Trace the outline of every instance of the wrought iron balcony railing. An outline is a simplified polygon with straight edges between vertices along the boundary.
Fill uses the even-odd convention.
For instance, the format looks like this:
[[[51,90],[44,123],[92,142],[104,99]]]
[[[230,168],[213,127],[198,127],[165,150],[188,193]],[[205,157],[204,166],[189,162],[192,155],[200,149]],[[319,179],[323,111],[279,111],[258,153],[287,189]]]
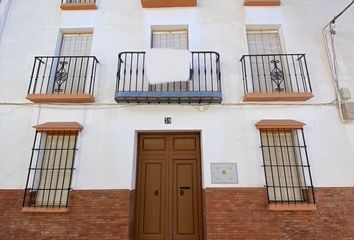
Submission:
[[[150,84],[146,78],[145,69],[145,52],[121,52],[118,56],[118,64],[117,81],[115,98],[117,102],[132,103],[219,103],[222,101],[221,84],[220,57],[218,52],[207,51],[191,52],[191,58],[190,81],[183,81],[159,84]]]
[[[283,100],[306,100],[313,97],[312,92],[310,79],[305,54],[266,54],[264,55],[243,55],[240,60],[241,64],[242,73],[245,97],[244,98],[245,101],[255,101],[260,100],[264,101]]]
[[[96,72],[98,61],[96,57],[92,56],[37,56],[35,58],[30,81],[27,98],[32,101],[37,102],[37,100],[45,98],[47,101],[51,102],[50,98],[53,98],[57,102],[68,96],[75,102],[80,102],[80,99],[72,99],[77,96],[93,98],[96,76]]]

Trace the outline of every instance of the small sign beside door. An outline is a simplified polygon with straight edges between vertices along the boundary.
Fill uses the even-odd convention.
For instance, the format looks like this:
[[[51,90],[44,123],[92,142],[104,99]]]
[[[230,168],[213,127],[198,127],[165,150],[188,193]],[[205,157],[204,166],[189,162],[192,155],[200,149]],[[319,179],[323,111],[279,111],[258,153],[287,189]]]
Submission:
[[[211,179],[213,184],[237,184],[238,182],[237,168],[237,164],[235,163],[211,163]]]

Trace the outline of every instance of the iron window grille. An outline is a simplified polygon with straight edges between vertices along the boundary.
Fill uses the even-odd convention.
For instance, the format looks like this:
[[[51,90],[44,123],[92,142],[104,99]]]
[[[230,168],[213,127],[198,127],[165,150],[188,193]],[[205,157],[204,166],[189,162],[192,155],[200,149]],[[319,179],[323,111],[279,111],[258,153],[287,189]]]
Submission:
[[[266,184],[267,194],[269,204],[315,204],[315,198],[306,144],[303,129],[275,128],[277,129],[260,129],[261,146],[263,158],[263,164]]]
[[[50,131],[44,132],[36,131],[31,156],[23,202],[23,207],[43,208],[67,208],[68,206],[69,198],[71,187],[72,176],[74,168],[74,161],[76,150],[77,138],[78,132],[70,130],[59,130],[57,131]]]

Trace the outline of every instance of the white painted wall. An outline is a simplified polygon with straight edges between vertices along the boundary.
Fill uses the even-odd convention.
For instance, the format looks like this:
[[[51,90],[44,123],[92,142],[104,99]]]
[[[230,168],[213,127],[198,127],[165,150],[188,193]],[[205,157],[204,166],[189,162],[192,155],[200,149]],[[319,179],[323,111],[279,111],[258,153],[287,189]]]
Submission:
[[[341,124],[336,106],[332,102],[335,98],[321,36],[321,28],[346,5],[348,1],[316,0],[282,0],[282,7],[242,7],[243,0],[199,0],[197,8],[142,9],[139,0],[99,0],[98,10],[66,12],[59,10],[60,1],[30,0],[26,1],[14,1],[0,45],[0,188],[24,188],[34,136],[33,125],[53,121],[77,121],[85,127],[79,136],[73,183],[75,189],[89,189],[134,188],[135,180],[136,131],[177,130],[190,130],[201,131],[202,143],[203,187],[256,187],[265,185],[261,156],[259,134],[254,124],[262,119],[293,119],[306,123],[305,133],[314,186],[354,186],[354,124]],[[143,50],[150,46],[150,30],[152,25],[188,25],[190,35],[189,44],[191,50],[215,50],[221,54],[222,72],[223,104],[208,106],[176,105],[135,105],[117,104],[114,100],[118,51]],[[270,25],[280,26],[287,53],[306,53],[313,90],[315,97],[306,102],[284,104],[280,103],[262,104],[242,103],[243,90],[239,60],[242,54],[247,54],[246,26]],[[31,104],[25,99],[34,57],[38,55],[53,55],[57,47],[57,41],[60,31],[73,31],[79,29],[94,29],[92,55],[96,56],[100,62],[95,90],[96,103],[87,105],[41,105]],[[338,23],[338,51],[341,73],[348,86],[353,83],[354,33],[353,23],[354,13],[352,8]],[[239,185],[213,185],[210,178],[210,166],[211,162],[238,162]],[[173,125],[163,125],[164,116],[172,116]],[[41,12],[37,9],[46,9]]]

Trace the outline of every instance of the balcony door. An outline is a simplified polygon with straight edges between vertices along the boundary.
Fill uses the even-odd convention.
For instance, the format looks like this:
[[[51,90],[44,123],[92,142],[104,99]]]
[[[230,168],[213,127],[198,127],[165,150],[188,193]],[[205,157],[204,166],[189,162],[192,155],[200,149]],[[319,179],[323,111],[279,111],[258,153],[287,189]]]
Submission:
[[[141,133],[139,137],[138,155],[136,216],[135,239],[140,240],[170,240],[174,239],[189,240],[196,240],[203,239],[202,224],[201,176],[200,151],[200,144],[199,133]]]
[[[180,49],[184,50],[188,50],[188,30],[153,30],[151,38],[151,47],[154,48]],[[186,82],[179,81],[179,82],[161,84],[149,85],[149,91],[188,91],[190,88],[190,81]]]
[[[248,49],[250,55],[259,55],[257,56],[251,56],[250,61],[253,92],[257,93],[272,92],[282,92],[287,91],[286,70],[283,66],[286,66],[284,62],[286,59],[281,58],[282,48],[278,30],[268,31],[258,31],[248,30],[247,33]]]
[[[76,34],[63,34],[62,37],[60,51],[60,56],[56,60],[56,65],[54,77],[54,81],[52,91],[54,93],[79,94],[85,92],[85,86],[88,81],[89,76],[88,72],[92,69],[92,62],[86,57],[90,55],[92,40],[92,33],[78,33]]]

